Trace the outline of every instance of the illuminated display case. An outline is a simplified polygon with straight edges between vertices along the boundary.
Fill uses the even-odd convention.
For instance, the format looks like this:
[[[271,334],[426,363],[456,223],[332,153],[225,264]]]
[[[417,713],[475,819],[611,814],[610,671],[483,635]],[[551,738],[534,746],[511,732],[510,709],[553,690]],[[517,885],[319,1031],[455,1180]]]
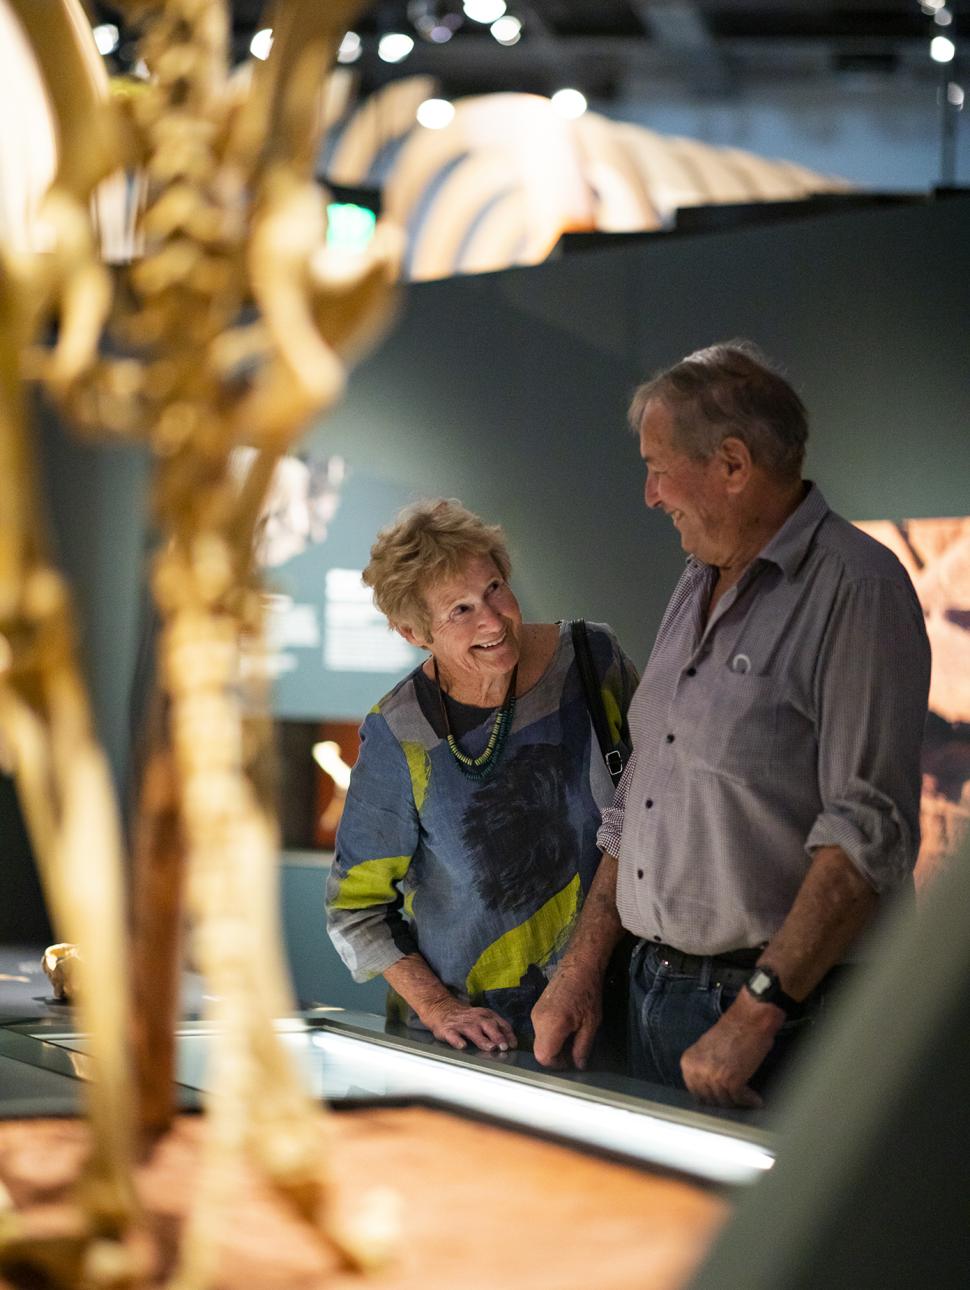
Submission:
[[[750,1184],[772,1165],[771,1133],[747,1116],[704,1112],[679,1094],[616,1076],[569,1078],[536,1069],[529,1057],[508,1060],[457,1051],[412,1037],[386,1033],[379,1018],[335,1008],[318,1009],[279,1021],[278,1026],[315,1095],[337,1105],[343,1100],[417,1099],[491,1119],[651,1167],[674,1171],[715,1186]],[[75,1081],[88,1075],[85,1039],[63,1023],[68,1017],[14,1022],[0,1029],[0,1105],[2,1111],[9,1061],[26,1064],[55,1077],[39,1095],[36,1115],[49,1095],[51,1110],[73,1106],[77,1091],[57,1081]],[[189,1021],[179,1027],[176,1077],[185,1107],[195,1106],[198,1094],[207,1089],[206,1069],[213,1033],[205,1023]]]
[[[595,1283],[607,1290],[634,1284],[647,1290],[673,1290],[697,1264],[741,1195],[773,1166],[772,1135],[756,1115],[702,1112],[684,1096],[616,1076],[562,1075],[540,1070],[526,1053],[499,1058],[453,1050],[410,1033],[389,1033],[380,1017],[333,1007],[309,1010],[277,1022],[286,1047],[302,1068],[310,1091],[341,1113],[331,1120],[337,1192],[384,1181],[405,1199],[408,1213],[401,1256],[381,1279],[386,1290],[418,1284],[450,1286],[463,1260],[487,1262],[500,1238],[516,1250],[505,1284],[531,1286],[540,1270],[560,1290]],[[86,1041],[72,1028],[70,1007],[53,1003],[26,959],[2,964],[29,981],[15,1010],[0,1026],[0,1120],[72,1116],[80,1109],[82,1082],[92,1074]],[[194,1112],[208,1090],[214,1031],[203,1021],[188,1020],[179,1026],[176,1076],[180,1109]],[[416,1216],[410,1210],[416,1189],[425,1198]],[[192,1116],[178,1130],[202,1131]],[[259,1272],[248,1271],[247,1284],[262,1284]],[[331,1285],[327,1277],[298,1284]]]

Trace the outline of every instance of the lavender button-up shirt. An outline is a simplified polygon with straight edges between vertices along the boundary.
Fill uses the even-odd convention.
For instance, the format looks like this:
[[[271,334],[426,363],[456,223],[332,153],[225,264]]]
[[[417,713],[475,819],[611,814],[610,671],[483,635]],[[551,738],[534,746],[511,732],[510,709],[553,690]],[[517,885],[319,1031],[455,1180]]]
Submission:
[[[698,954],[717,954],[768,942],[787,915],[817,847],[837,844],[878,892],[889,892],[909,880],[919,846],[920,749],[928,697],[930,654],[920,606],[906,571],[890,551],[832,512],[817,488],[811,485],[803,501],[704,622],[717,571],[691,558],[674,592],[628,716],[635,750],[597,836],[601,849],[619,858],[617,901],[622,922],[636,935]]]

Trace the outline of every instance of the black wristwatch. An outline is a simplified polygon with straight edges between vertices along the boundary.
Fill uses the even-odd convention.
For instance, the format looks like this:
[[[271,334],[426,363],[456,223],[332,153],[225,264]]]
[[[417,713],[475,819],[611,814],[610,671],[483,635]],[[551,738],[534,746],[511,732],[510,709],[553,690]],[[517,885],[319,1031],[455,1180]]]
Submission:
[[[757,1001],[772,1003],[779,1007],[789,1016],[797,1014],[802,1006],[782,990],[777,973],[769,966],[757,966],[744,984],[748,992]]]

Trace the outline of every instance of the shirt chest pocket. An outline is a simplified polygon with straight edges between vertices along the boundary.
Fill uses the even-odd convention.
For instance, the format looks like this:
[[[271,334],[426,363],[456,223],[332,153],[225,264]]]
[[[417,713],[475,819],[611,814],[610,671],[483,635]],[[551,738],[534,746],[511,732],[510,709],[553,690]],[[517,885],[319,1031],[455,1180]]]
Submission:
[[[705,694],[691,738],[690,749],[691,759],[696,768],[747,783],[761,782],[769,771],[777,752],[778,730],[784,701],[783,688],[777,678],[748,672],[734,672],[726,668],[721,671]]]

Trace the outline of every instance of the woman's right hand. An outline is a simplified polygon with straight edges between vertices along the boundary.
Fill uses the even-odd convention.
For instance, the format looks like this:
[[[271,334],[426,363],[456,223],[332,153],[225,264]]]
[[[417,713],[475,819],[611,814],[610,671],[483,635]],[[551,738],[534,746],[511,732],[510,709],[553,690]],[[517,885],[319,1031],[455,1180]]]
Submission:
[[[484,1052],[504,1052],[516,1047],[515,1035],[510,1025],[490,1009],[467,1004],[452,996],[440,999],[425,1007],[419,1014],[422,1021],[431,1031],[435,1038],[457,1049],[464,1049],[469,1042]]]

